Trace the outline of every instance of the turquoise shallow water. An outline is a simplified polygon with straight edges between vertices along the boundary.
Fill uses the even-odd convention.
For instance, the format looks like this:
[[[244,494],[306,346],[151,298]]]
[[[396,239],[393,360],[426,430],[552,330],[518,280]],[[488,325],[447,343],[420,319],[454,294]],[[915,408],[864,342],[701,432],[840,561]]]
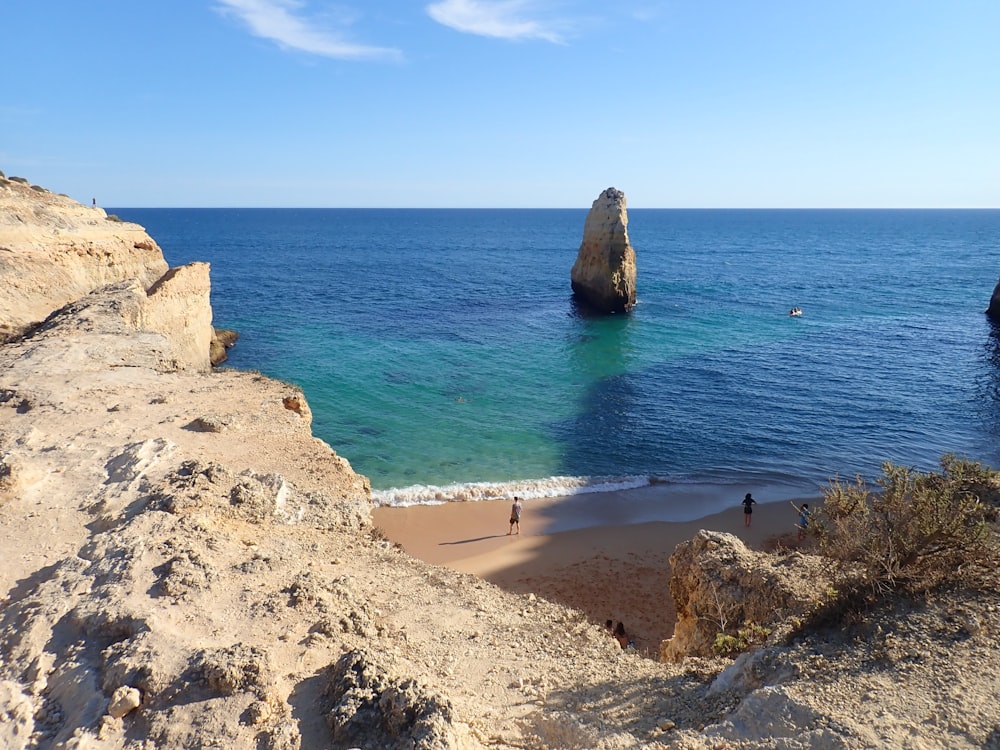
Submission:
[[[199,259],[211,262],[216,325],[241,332],[228,365],[255,369],[302,386],[314,412],[314,431],[370,479],[380,502],[397,504],[495,496],[564,494],[571,489],[639,486],[654,481],[732,485],[734,494],[763,485],[813,492],[832,476],[873,475],[885,459],[930,470],[945,451],[1000,465],[1000,333],[982,314],[1000,272],[1000,211],[814,211],[630,210],[629,233],[638,255],[638,306],[630,316],[588,317],[573,304],[568,279],[582,233],[586,210],[345,210],[124,209],[113,212],[145,226],[173,265]],[[787,316],[794,305],[805,311],[798,319]]]

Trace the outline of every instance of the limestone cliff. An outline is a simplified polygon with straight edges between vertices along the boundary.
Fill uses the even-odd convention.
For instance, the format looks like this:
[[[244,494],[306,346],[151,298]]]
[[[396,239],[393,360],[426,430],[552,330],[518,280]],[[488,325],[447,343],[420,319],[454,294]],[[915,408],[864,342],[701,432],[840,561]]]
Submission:
[[[571,270],[571,286],[577,298],[586,305],[600,312],[628,312],[636,304],[636,258],[634,250],[630,244],[627,231],[628,220],[624,193],[612,187],[605,190],[593,203],[585,222],[583,237],[576,260]]]
[[[210,368],[210,352],[214,334],[209,296],[210,288],[208,263],[197,262],[171,269],[149,289],[139,326],[161,332],[170,339],[175,357],[184,366],[205,370]]]
[[[151,287],[168,269],[158,244],[139,225],[119,221],[107,215],[103,209],[84,206],[73,200],[18,180],[0,178],[0,276],[4,281],[3,293],[0,297],[0,340],[44,319],[56,309],[106,284],[135,279],[145,289]]]
[[[158,245],[140,226],[108,218],[103,209],[86,207],[70,199],[18,181],[0,179],[0,274],[5,290],[0,299],[0,339],[16,337],[60,308],[104,288],[123,284],[132,290],[119,309],[122,321],[136,329],[160,334],[164,339],[162,368],[206,370],[210,368],[210,351],[215,338],[210,301],[209,265],[203,262],[169,269]]]

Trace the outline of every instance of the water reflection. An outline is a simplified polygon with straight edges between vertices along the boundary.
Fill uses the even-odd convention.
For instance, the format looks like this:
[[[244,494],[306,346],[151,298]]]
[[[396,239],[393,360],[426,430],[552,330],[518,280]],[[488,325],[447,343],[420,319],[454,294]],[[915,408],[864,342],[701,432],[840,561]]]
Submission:
[[[576,294],[572,294],[569,298],[570,304],[570,316],[578,319],[594,321],[599,321],[610,318],[629,318],[631,314],[622,312],[610,314],[596,309],[579,298]]]

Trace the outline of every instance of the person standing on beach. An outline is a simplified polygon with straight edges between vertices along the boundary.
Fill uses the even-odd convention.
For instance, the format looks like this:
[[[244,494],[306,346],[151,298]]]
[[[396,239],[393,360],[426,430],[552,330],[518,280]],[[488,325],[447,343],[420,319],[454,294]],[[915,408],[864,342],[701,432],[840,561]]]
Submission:
[[[744,507],[744,526],[749,528],[751,526],[752,516],[752,505],[757,503],[752,497],[752,493],[747,493],[742,503]]]
[[[519,534],[519,524],[522,508],[522,503],[519,497],[515,496],[514,501],[511,507],[510,520],[510,528],[507,535],[514,533],[515,525],[517,528],[516,534]]]
[[[808,503],[804,503],[800,506],[796,506],[793,500],[792,504],[799,513],[799,517],[797,525],[798,532],[797,537],[799,542],[803,541],[807,533],[810,514]]]

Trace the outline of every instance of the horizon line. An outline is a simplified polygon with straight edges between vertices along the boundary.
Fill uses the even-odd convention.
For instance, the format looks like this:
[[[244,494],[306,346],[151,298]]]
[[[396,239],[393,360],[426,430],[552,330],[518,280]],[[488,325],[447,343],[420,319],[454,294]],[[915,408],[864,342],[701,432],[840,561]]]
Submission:
[[[541,211],[558,210],[591,210],[585,206],[557,206],[539,207],[517,206],[259,206],[253,205],[243,206],[229,205],[205,206],[156,205],[98,205],[104,209],[153,209],[176,210],[453,210],[457,211],[470,210],[537,210]],[[995,211],[1000,210],[1000,206],[882,206],[878,207],[850,206],[766,207],[744,206],[667,207],[647,206],[631,206],[626,210],[705,211]]]

